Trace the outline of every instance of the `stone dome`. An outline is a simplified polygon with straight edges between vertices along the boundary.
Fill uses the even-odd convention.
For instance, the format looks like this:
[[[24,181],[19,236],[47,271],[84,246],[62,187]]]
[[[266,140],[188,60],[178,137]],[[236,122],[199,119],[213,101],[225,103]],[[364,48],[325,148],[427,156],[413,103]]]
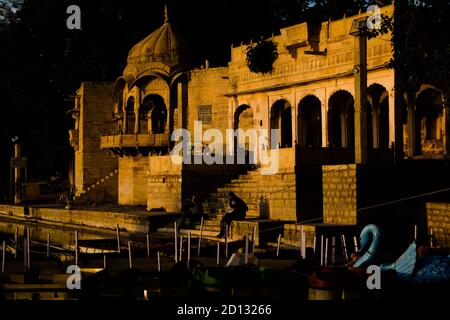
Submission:
[[[159,28],[134,46],[130,51],[128,55],[128,64],[136,64],[152,62],[161,62],[170,66],[174,66],[182,63],[185,56],[184,48],[185,49],[184,41],[169,22],[167,11],[167,6],[165,9],[165,17],[164,24]]]

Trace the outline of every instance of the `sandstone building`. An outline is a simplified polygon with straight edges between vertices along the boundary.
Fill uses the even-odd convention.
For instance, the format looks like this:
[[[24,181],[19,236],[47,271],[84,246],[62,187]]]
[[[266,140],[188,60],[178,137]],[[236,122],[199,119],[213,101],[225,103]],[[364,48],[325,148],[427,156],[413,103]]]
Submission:
[[[433,168],[421,176],[420,181],[434,181],[430,188],[439,186],[440,167],[450,154],[449,123],[449,110],[444,106],[442,90],[423,83],[412,104],[395,91],[395,71],[385,66],[393,56],[390,35],[367,40],[367,86],[360,93],[355,80],[359,75],[357,60],[358,38],[350,34],[354,21],[368,13],[333,21],[327,21],[315,26],[304,23],[284,28],[273,39],[278,45],[278,56],[271,74],[263,75],[250,72],[246,64],[245,45],[231,48],[231,60],[227,66],[192,68],[187,62],[190,48],[170,21],[166,12],[164,24],[130,50],[123,74],[113,83],[83,83],[78,92],[74,111],[75,127],[71,132],[71,142],[75,149],[75,183],[79,196],[100,201],[115,201],[122,205],[144,205],[148,209],[161,208],[170,212],[180,211],[185,198],[195,194],[202,195],[206,211],[221,212],[225,206],[225,192],[233,190],[250,204],[249,216],[264,219],[298,222],[323,217],[323,222],[337,224],[356,224],[361,222],[364,209],[378,203],[413,194],[421,188],[411,187],[410,173],[413,168],[401,164],[415,162],[419,166],[434,160]],[[194,121],[202,121],[204,128],[217,128],[225,134],[227,128],[279,129],[280,167],[276,175],[260,175],[260,167],[240,165],[174,164],[169,154],[172,147],[171,134],[175,129],[184,128],[194,131]],[[393,6],[382,7],[382,14],[393,15]],[[354,153],[357,148],[367,155],[362,160]],[[366,99],[366,113],[361,110],[361,99]]]

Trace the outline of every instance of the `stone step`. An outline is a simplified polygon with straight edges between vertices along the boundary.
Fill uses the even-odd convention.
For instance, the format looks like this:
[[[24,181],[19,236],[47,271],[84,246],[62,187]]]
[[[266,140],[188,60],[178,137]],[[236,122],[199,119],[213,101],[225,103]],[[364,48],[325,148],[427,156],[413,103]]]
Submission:
[[[204,209],[207,208],[214,208],[214,209],[218,208],[222,208],[226,206],[226,204],[225,203],[215,202],[205,202],[207,203],[203,203],[202,205]]]
[[[218,210],[214,212],[205,212],[203,213],[208,214],[211,216],[208,218],[209,220],[220,221],[221,220],[224,214],[224,210]],[[260,216],[260,212],[259,208],[257,209],[252,209],[248,211],[247,212],[246,217],[249,218],[259,218]]]
[[[217,208],[213,209],[209,208],[203,209],[204,213],[209,214],[215,215],[215,216],[219,215],[223,216],[223,215],[226,211],[226,209],[224,208]],[[260,213],[260,207],[256,205],[252,206],[249,206],[249,210],[247,212],[247,216],[255,217],[259,217]]]
[[[238,190],[252,189],[264,187],[265,188],[269,187],[274,188],[278,187],[279,188],[280,188],[292,186],[296,183],[293,181],[269,181],[265,182],[254,183],[238,184],[230,184],[224,185],[224,186],[217,189],[217,193],[218,192],[227,194],[230,190],[236,193],[236,190],[240,191]]]
[[[249,208],[255,208],[259,207],[260,203],[260,198],[255,199],[255,197],[249,195],[241,197]],[[223,208],[228,207],[228,201],[223,201],[217,202],[210,201],[206,202],[203,202],[202,205],[204,209],[207,208]]]

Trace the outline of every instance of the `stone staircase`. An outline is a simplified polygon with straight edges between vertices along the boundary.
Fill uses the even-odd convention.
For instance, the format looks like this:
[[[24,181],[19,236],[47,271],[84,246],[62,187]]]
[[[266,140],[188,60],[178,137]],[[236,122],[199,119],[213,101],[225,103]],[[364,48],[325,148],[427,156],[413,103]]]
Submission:
[[[114,192],[114,188],[117,188],[118,168],[106,175],[93,184],[89,186],[75,196],[75,202],[78,203],[99,202],[108,201],[108,200],[113,201],[113,199],[106,199],[112,197],[115,192],[116,196],[118,191]]]
[[[283,217],[283,212],[288,210],[295,215],[296,200],[295,189],[295,173],[284,173],[268,176],[262,176],[259,168],[240,176],[223,186],[218,188],[204,199],[203,206],[204,212],[210,215],[217,220],[221,218],[228,208],[228,201],[227,194],[231,191],[244,200],[249,209],[246,218],[249,219],[274,219]]]
[[[202,235],[207,238],[216,236],[220,230],[220,222],[228,207],[228,201],[227,194],[231,191],[244,200],[249,208],[247,215],[245,220],[234,221],[229,232],[229,240],[235,240],[240,239],[247,233],[251,233],[254,227],[257,233],[257,243],[261,242],[258,238],[262,237],[262,242],[275,239],[282,228],[285,221],[290,221],[289,216],[295,215],[295,173],[283,172],[275,175],[267,176],[261,175],[260,169],[254,169],[242,174],[221,186],[214,189],[203,198],[203,208],[205,215]],[[186,236],[190,231],[192,237],[198,237],[200,234],[200,225],[196,224],[190,229],[185,229],[181,231],[181,235]],[[173,224],[157,230],[163,232],[174,232]],[[274,227],[282,227],[269,232],[263,231]]]

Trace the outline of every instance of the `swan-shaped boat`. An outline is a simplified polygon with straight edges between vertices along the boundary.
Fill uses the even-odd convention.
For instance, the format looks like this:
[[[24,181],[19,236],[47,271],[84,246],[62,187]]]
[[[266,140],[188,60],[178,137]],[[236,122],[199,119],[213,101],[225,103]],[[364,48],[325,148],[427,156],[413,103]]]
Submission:
[[[396,279],[402,282],[406,282],[412,284],[434,284],[450,282],[450,256],[418,256],[416,243],[414,240],[406,251],[392,264],[381,264],[381,271],[389,271],[394,270],[396,273]],[[354,268],[365,268],[374,263],[377,252],[379,248],[380,240],[380,233],[379,228],[372,224],[367,226],[362,230],[360,238],[361,248],[360,254],[362,254],[353,265]]]
[[[310,298],[317,299],[314,295],[321,295],[328,299],[340,299],[340,294],[344,297],[361,297],[368,293],[366,285],[368,267],[377,264],[379,250],[381,242],[381,236],[380,229],[375,225],[371,224],[366,226],[362,231],[360,237],[361,250],[353,256],[351,261],[344,266],[327,266],[318,268],[313,272],[308,274],[308,285],[310,289]],[[405,293],[414,295],[418,292],[427,296],[430,290],[421,290],[427,288],[439,295],[441,291],[448,295],[446,288],[450,282],[450,255],[438,255],[422,256],[418,252],[415,240],[402,255],[393,263],[385,263],[379,264],[381,271],[382,282],[385,295],[394,297]],[[409,290],[415,287],[420,290]]]

